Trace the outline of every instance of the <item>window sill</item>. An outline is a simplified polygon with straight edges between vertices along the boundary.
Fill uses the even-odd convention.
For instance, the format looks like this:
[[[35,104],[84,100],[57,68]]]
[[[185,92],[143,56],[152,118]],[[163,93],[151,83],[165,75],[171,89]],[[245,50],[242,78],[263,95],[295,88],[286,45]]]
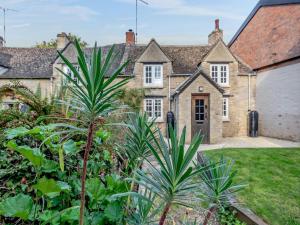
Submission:
[[[229,83],[228,85],[224,84],[220,84],[218,83],[219,86],[223,88],[230,88],[230,87]]]
[[[164,88],[163,85],[144,85],[144,88],[150,88],[148,89],[152,88],[156,88],[159,89],[157,88],[162,89]]]
[[[151,118],[149,118],[149,122],[152,121],[154,121],[156,123],[163,123],[164,121],[164,119],[162,118],[158,118],[154,120]]]
[[[223,117],[222,122],[230,122],[230,119],[228,118],[224,118]]]

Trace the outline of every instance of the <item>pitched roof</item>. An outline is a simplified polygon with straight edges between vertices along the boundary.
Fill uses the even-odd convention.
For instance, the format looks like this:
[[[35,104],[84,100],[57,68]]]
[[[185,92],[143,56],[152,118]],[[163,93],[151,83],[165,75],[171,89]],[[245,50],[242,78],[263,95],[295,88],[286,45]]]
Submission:
[[[53,68],[52,66],[54,62],[58,57],[57,50],[54,48],[12,48],[4,47],[0,49],[0,66],[8,68],[8,70],[0,76],[0,79],[28,79],[32,78],[39,79],[50,79],[53,75]],[[125,49],[125,44],[116,44],[115,47],[115,52],[118,53],[115,61],[108,73],[113,73],[116,68],[121,64],[123,57]],[[112,45],[108,46],[102,46],[103,57],[105,57]],[[91,57],[93,48],[85,48],[84,51],[86,53],[87,57]],[[72,54],[68,57],[71,62],[77,62],[77,58],[76,54]]]
[[[160,45],[162,51],[169,57],[172,62],[173,66],[173,74],[193,74],[197,68],[198,65],[204,57],[208,52],[211,47],[207,45],[203,46],[186,46],[166,45]],[[126,74],[132,74],[134,69],[134,64],[143,53],[147,47],[146,45],[138,45],[136,46],[131,46],[129,50],[128,59],[130,62],[126,70]]]
[[[224,90],[215,82],[212,79],[205,71],[200,68],[195,71],[194,74],[187,79],[180,85],[179,85],[171,96],[171,98],[173,98],[177,95],[178,95],[184,91],[197,77],[201,75],[206,79],[208,80],[208,82],[212,84],[219,92],[224,93]]]
[[[183,46],[169,45],[161,45],[160,47],[163,52],[169,57],[172,62],[173,70],[173,74],[185,74],[190,75],[194,73],[197,69],[199,65],[214,46],[206,45]],[[137,45],[135,46],[129,46],[128,51],[128,56],[129,64],[125,70],[125,74],[133,74],[134,68],[135,63],[143,53],[147,47],[147,45]],[[239,74],[247,74],[252,72],[251,67],[246,64],[241,60],[237,58],[239,65]]]
[[[14,48],[2,47],[0,50],[0,65],[8,68],[7,72],[1,75],[0,74],[0,78],[50,78],[53,73],[52,67],[52,63],[56,56],[56,49],[27,48]]]
[[[231,40],[228,44],[229,48],[231,46],[248,24],[258,11],[261,7],[270,6],[282,5],[293,4],[299,4],[300,2],[300,0],[260,0],[243,23]]]
[[[9,48],[5,47],[0,49],[0,66],[8,68],[8,70],[1,75],[0,78],[11,79],[34,78],[39,79],[44,78],[48,79],[52,77],[53,73],[53,64],[58,59],[57,49],[25,48]],[[168,45],[161,45],[160,48],[170,59],[173,65],[173,74],[186,74],[191,75],[197,70],[198,66],[213,46],[206,45],[190,46]],[[129,64],[124,71],[124,75],[133,75],[134,67],[135,63],[143,53],[147,47],[147,45],[135,45],[129,46],[125,44],[115,44],[115,52],[118,53],[115,61],[108,73],[109,74],[113,73],[118,67],[120,65],[127,60],[129,60]],[[68,47],[63,50],[69,60],[73,63],[77,62],[76,52]],[[239,67],[240,73],[249,73],[252,69],[239,60]],[[104,59],[112,45],[102,46],[103,57]],[[91,57],[93,48],[85,48],[84,51],[88,57]]]

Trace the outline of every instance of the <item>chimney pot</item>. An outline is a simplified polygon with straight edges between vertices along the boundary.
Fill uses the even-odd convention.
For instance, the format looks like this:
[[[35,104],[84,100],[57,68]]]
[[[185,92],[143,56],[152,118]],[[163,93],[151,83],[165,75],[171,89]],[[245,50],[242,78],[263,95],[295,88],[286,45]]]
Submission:
[[[60,50],[65,48],[69,42],[69,40],[67,34],[65,32],[61,32],[63,33],[57,34],[57,49]]]
[[[209,45],[213,45],[218,41],[221,39],[223,39],[223,31],[224,30],[220,29],[219,23],[219,19],[216,19],[215,22],[215,30],[214,30],[209,34],[208,39],[208,43]]]
[[[129,29],[127,33],[126,31],[126,44],[129,45],[134,45],[135,43],[135,34],[132,29]]]

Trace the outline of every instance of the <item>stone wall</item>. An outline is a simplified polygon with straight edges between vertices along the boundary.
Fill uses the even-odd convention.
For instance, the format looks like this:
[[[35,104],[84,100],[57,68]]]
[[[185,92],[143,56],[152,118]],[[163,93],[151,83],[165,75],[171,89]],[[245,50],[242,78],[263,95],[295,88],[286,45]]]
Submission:
[[[192,94],[209,94],[210,122],[210,143],[217,143],[221,141],[222,135],[223,126],[222,125],[222,107],[221,109],[222,101],[222,93],[220,93],[218,89],[211,84],[208,80],[201,75],[199,75],[177,98],[179,106],[179,110],[177,115],[178,121],[177,120],[179,134],[186,125],[187,131],[187,135],[186,139],[189,144],[192,138],[191,129],[192,131],[191,122],[191,110]],[[203,92],[199,93],[199,86],[203,86],[204,90]]]

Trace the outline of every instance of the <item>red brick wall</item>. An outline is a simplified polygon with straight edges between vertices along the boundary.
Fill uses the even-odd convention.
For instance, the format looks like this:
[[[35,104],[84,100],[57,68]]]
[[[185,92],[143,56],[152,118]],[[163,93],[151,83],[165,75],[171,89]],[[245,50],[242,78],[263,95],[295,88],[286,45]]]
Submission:
[[[260,8],[256,14],[237,38],[230,48],[234,53],[240,57],[253,68],[256,69],[266,66],[298,56],[300,56],[300,4],[292,4],[294,5],[275,6],[271,6]]]

